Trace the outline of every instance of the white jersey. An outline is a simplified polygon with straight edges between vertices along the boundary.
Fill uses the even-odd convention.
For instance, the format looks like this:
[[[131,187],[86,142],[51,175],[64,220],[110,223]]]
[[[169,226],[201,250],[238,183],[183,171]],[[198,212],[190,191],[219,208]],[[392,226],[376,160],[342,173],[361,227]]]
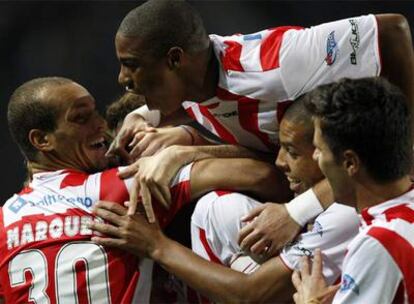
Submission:
[[[414,199],[414,189],[401,196],[362,211],[362,226],[359,234],[349,245],[348,252],[344,261],[341,287],[334,299],[333,303],[414,303]]]
[[[144,259],[140,262],[132,255],[123,251],[103,247],[90,241],[92,232],[87,226],[90,221],[97,220],[90,211],[97,200],[107,200],[122,204],[129,199],[129,190],[132,185],[132,180],[122,180],[117,177],[118,168],[90,175],[78,171],[64,170],[34,174],[33,180],[28,187],[8,200],[0,210],[0,296],[4,297],[7,303],[26,303],[30,301],[38,303],[86,303],[90,301],[96,303],[129,303],[133,302],[148,303],[151,289],[152,261]],[[156,203],[156,215],[162,226],[166,225],[182,205],[190,201],[189,183],[190,165],[181,170],[174,179],[170,188],[173,201],[173,209],[167,212]]]
[[[285,26],[270,29],[247,35],[220,36],[216,35],[209,36],[219,63],[219,79],[215,97],[203,102],[193,101],[185,101],[182,106],[192,118],[227,143],[241,145],[266,152],[275,150],[278,144],[278,125],[285,110],[292,100],[320,85],[336,81],[344,77],[355,78],[378,76],[381,69],[378,40],[378,30],[375,16],[371,15],[331,22],[309,28]]]
[[[293,270],[295,269],[300,270],[300,260],[303,255],[312,256],[315,249],[321,249],[323,260],[323,272],[328,284],[333,284],[339,279],[342,271],[342,264],[350,241],[357,235],[360,221],[359,217],[355,209],[342,204],[334,203],[325,211],[316,218],[310,230],[302,233],[296,238],[294,242],[283,248],[280,257],[287,267]]]
[[[192,247],[195,252],[206,259],[229,266],[235,256],[239,256],[240,248],[237,242],[237,236],[243,225],[239,219],[255,207],[261,205],[261,203],[245,195],[237,193],[215,191],[206,195],[199,200],[192,216]],[[315,219],[312,230],[301,233],[291,245],[285,247],[280,255],[281,259],[289,269],[300,269],[300,258],[305,255],[312,255],[315,248],[321,248],[323,253],[324,267],[323,271],[330,284],[340,278],[342,263],[349,243],[357,234],[360,221],[355,209],[341,204],[335,203]],[[252,267],[248,265],[244,267]]]
[[[200,198],[193,213],[191,220],[192,250],[196,253],[206,259],[214,262],[228,266],[234,255],[240,253],[240,248],[237,242],[238,233],[243,225],[239,219],[255,207],[259,206],[261,203],[245,195],[238,193],[226,191],[213,191]]]

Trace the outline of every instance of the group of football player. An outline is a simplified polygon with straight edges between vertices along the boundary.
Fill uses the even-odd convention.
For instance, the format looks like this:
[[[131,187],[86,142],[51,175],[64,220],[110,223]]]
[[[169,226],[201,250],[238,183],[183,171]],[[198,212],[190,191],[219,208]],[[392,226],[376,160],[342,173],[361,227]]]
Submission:
[[[104,119],[97,111],[94,99],[84,86],[64,77],[41,77],[26,82],[14,91],[8,104],[8,123],[12,137],[21,150],[28,167],[28,177],[21,192],[13,195],[0,209],[0,303],[126,303],[193,302],[352,303],[414,303],[414,193],[411,177],[413,163],[414,55],[409,25],[404,16],[397,14],[368,15],[340,20],[311,27],[281,26],[246,35],[221,36],[207,33],[199,14],[185,1],[150,0],[130,11],[123,19],[115,36],[116,55],[120,63],[119,81],[126,93],[108,107]],[[191,238],[191,245],[177,241],[173,239]],[[173,238],[164,231],[174,227]]]

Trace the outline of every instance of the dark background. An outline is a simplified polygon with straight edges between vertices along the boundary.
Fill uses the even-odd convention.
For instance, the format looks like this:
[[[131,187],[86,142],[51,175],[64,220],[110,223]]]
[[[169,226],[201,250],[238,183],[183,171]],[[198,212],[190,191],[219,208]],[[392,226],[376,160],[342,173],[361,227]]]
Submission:
[[[27,2],[0,2],[0,150],[1,170],[0,206],[15,192],[19,191],[25,175],[23,160],[17,147],[12,141],[7,128],[6,110],[9,97],[15,88],[24,82],[33,78],[43,76],[63,76],[71,78],[83,85],[94,95],[101,110],[123,92],[117,84],[118,64],[115,55],[113,40],[118,25],[127,12],[138,5],[140,1],[42,2],[33,1]],[[225,34],[254,32],[265,28],[283,25],[297,25],[308,26],[347,17],[370,13],[394,12],[403,14],[408,18],[413,33],[414,17],[414,3],[410,1],[191,1],[201,14],[209,33]]]

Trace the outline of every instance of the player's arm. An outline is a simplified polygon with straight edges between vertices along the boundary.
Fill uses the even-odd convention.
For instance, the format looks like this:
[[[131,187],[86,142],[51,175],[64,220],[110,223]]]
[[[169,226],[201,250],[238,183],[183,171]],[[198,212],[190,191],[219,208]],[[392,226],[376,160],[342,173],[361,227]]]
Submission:
[[[382,67],[381,76],[385,77],[391,82],[399,87],[406,95],[409,101],[409,106],[412,114],[414,114],[414,55],[410,27],[407,20],[403,15],[397,14],[381,14],[376,16],[378,24],[380,54],[381,52]]]
[[[255,272],[251,274],[245,274],[217,264],[205,260],[195,254],[189,249],[165,237],[159,240],[159,244],[151,254],[150,257],[160,264],[165,269],[178,277],[196,290],[207,296],[214,301],[220,302],[243,303],[256,303],[267,302],[273,300],[280,302],[291,299],[293,292],[293,288],[290,282],[291,271],[285,266],[279,257],[272,258],[265,263]]]
[[[313,219],[333,203],[333,193],[328,181],[325,179],[316,184],[314,187],[299,195],[288,203],[283,205],[270,203],[263,204],[262,206],[257,207],[247,214],[242,220],[248,223],[240,230],[238,241],[242,249],[251,251],[256,254],[260,254],[267,247],[266,255],[271,256],[275,255],[284,246],[295,238],[306,223]]]
[[[154,127],[171,126],[181,124],[185,124],[191,121],[191,118],[187,115],[183,109],[180,109],[174,113],[167,117],[162,116],[160,111],[156,110],[149,110],[145,104],[127,115],[124,120],[121,128],[112,143],[107,153],[109,156],[118,155],[128,162],[132,161],[129,155],[129,148],[128,146],[137,134],[150,130]]]
[[[140,194],[148,217],[150,221],[154,220],[150,193],[159,202],[168,208],[171,203],[171,194],[169,188],[170,183],[180,168],[187,164],[198,160],[214,158],[258,158],[257,154],[243,147],[231,145],[215,145],[213,146],[171,146],[163,150],[154,156],[142,158],[137,161],[125,169],[119,176],[122,178],[127,178],[134,176],[136,188],[131,190],[131,197],[129,213],[134,215],[137,204],[137,198]]]
[[[191,198],[194,199],[209,191],[217,189],[226,190],[236,190],[239,192],[243,192],[257,198],[262,201],[266,201],[283,202],[288,200],[291,196],[286,178],[275,166],[265,162],[247,158],[241,158],[219,159],[214,158],[195,162],[192,168],[190,181],[191,185]]]
[[[293,288],[290,282],[291,272],[278,257],[265,262],[255,273],[249,275],[238,272],[226,267],[204,260],[189,249],[166,237],[159,228],[157,224],[149,224],[142,215],[127,216],[125,208],[119,205],[107,202],[99,202],[94,212],[101,217],[116,226],[99,223],[91,223],[91,228],[111,237],[111,238],[94,237],[92,240],[102,245],[116,247],[140,256],[148,256],[157,262],[169,272],[175,275],[192,287],[216,301],[227,302],[246,302],[250,303],[267,302],[272,299],[291,299]]]

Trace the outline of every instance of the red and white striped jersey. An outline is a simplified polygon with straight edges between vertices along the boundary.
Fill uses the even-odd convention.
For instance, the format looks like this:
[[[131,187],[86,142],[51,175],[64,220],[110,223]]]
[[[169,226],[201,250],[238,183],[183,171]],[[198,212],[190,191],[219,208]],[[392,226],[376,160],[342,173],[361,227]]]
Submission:
[[[399,197],[363,210],[362,215],[362,224],[359,235],[350,243],[344,263],[340,289],[335,296],[333,303],[414,303],[414,199],[414,190],[411,190]]]
[[[243,225],[240,219],[254,208],[261,205],[261,203],[245,195],[233,192],[213,191],[204,196],[198,201],[192,217],[191,227],[192,231],[192,247],[194,252],[208,260],[234,268],[231,264],[235,258],[239,258],[241,250],[237,241],[237,237]],[[334,203],[316,218],[311,229],[303,232],[289,245],[284,247],[279,256],[289,270],[300,269],[300,262],[303,255],[313,256],[314,249],[318,248],[322,249],[324,263],[323,272],[329,284],[339,281],[343,262],[347,248],[352,239],[358,234],[359,217],[355,209],[342,204]]]
[[[140,262],[132,255],[117,249],[105,248],[90,241],[92,232],[87,226],[90,221],[100,221],[91,214],[91,210],[96,200],[107,200],[122,204],[129,199],[129,190],[132,185],[132,180],[122,180],[117,177],[118,168],[90,175],[76,171],[64,170],[35,174],[29,186],[8,200],[0,210],[0,296],[4,297],[7,303],[26,303],[32,301],[38,303],[116,303],[149,302],[151,286],[152,262],[145,259]],[[173,203],[172,210],[166,211],[157,206],[155,211],[161,225],[165,226],[172,218],[181,206],[190,200],[189,180],[191,164],[179,171],[171,185],[171,192]]]
[[[227,143],[243,145],[261,151],[274,151],[278,144],[278,125],[285,110],[292,100],[320,85],[336,81],[344,77],[359,78],[379,75],[381,67],[378,43],[378,32],[376,20],[373,15],[369,15],[327,23],[309,28],[303,28],[292,26],[284,26],[261,31],[250,35],[219,36],[214,34],[210,36],[216,56],[219,62],[219,79],[215,97],[205,101],[184,101],[183,106],[189,115],[214,134]]]

